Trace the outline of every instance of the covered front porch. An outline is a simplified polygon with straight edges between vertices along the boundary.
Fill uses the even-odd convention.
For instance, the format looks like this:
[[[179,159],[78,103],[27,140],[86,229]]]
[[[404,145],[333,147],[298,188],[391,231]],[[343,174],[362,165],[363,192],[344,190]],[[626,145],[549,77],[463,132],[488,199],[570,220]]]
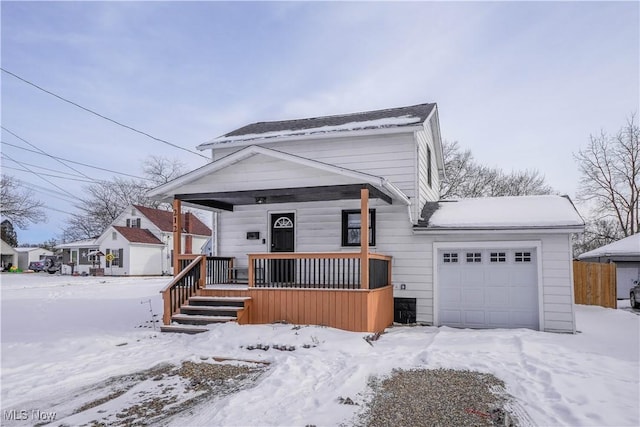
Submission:
[[[367,239],[363,239],[359,252],[316,253],[278,252],[247,254],[246,267],[238,267],[239,263],[235,257],[219,257],[202,255],[182,254],[174,257],[174,271],[179,272],[169,285],[162,291],[164,302],[163,324],[169,325],[177,321],[190,322],[196,324],[206,323],[208,313],[212,315],[210,320],[234,320],[241,324],[261,324],[279,322],[322,325],[351,331],[372,332],[381,331],[393,322],[392,257],[370,252]],[[361,206],[360,236],[368,236],[368,208],[369,188],[360,188]],[[210,298],[210,308],[198,308],[199,317],[188,317],[183,311],[185,307],[193,308],[191,300],[205,301]],[[174,218],[174,242],[181,242],[181,216],[176,214]],[[222,309],[220,303],[234,302],[233,310]],[[180,198],[174,201],[174,212],[180,212]]]
[[[208,323],[212,316],[253,324],[283,321],[298,324],[317,324],[354,331],[379,331],[393,323],[392,257],[370,250],[370,198],[377,199],[378,206],[396,204],[410,206],[409,198],[383,178],[345,169],[258,147],[248,147],[155,190],[153,196],[172,200],[174,212],[174,257],[175,279],[162,291],[165,307],[163,320],[166,325],[176,322]],[[218,231],[212,256],[184,254],[181,244],[182,236],[181,211],[183,204],[215,211],[225,221],[222,235],[214,218],[214,229]],[[335,237],[336,219],[340,220],[340,211],[343,215],[343,241]],[[321,218],[326,222],[313,222],[312,218]],[[315,248],[335,249],[315,252]],[[259,179],[268,175],[272,180]]]

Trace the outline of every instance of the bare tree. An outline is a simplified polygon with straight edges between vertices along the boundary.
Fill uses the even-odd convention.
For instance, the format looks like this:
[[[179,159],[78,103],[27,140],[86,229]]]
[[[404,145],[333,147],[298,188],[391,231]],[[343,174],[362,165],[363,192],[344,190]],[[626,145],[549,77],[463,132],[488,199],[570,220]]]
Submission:
[[[440,194],[442,199],[473,197],[516,196],[549,194],[553,193],[553,189],[545,183],[544,177],[536,170],[514,171],[507,173],[498,168],[491,168],[478,164],[475,160],[470,150],[462,150],[457,142],[445,142],[443,144],[443,153],[446,179],[442,181]]]
[[[584,150],[580,150],[575,156],[581,175],[578,200],[586,202],[593,206],[592,215],[594,221],[613,221],[619,229],[623,237],[637,233],[640,229],[640,220],[639,216],[640,204],[640,129],[637,123],[635,114],[631,116],[615,136],[610,136],[602,131],[599,136],[590,136],[590,142]]]
[[[176,159],[172,160],[162,157],[151,155],[143,163],[143,171],[146,177],[156,186],[164,184],[174,179],[183,174],[185,164]]]
[[[587,252],[623,238],[624,235],[616,222],[609,220],[595,220],[586,222],[585,230],[582,235],[575,235],[573,245],[575,257],[585,252]]]
[[[9,175],[2,174],[0,178],[0,216],[9,220],[13,225],[23,229],[28,228],[29,223],[36,223],[46,221],[46,216],[43,209],[44,203],[34,199],[32,195],[24,188],[19,180]]]
[[[18,241],[17,234],[14,228],[12,223],[8,220],[3,220],[0,224],[0,232],[2,240],[8,244],[12,247],[18,247]]]
[[[145,194],[153,187],[168,182],[181,174],[183,166],[181,162],[156,156],[151,156],[143,162],[143,171],[145,175],[145,180],[115,178],[109,181],[95,183],[85,187],[84,192],[85,196],[77,202],[78,213],[69,217],[64,231],[65,239],[70,240],[78,240],[99,236],[126,208],[132,204],[161,209],[164,205],[157,201],[149,199]]]

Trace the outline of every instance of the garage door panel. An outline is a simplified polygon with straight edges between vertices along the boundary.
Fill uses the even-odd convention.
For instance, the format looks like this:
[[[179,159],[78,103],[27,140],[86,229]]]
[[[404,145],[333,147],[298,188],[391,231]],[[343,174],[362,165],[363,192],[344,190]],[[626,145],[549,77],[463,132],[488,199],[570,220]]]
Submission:
[[[460,327],[483,328],[491,327],[512,328],[525,327],[535,329],[539,329],[537,264],[536,249],[488,249],[482,250],[462,248],[455,250],[447,250],[448,253],[458,253],[460,263],[438,263],[438,300],[439,320],[441,324]],[[481,253],[481,262],[467,262],[466,253]],[[499,261],[495,252],[504,253]],[[495,253],[491,262],[491,252]],[[441,251],[437,256],[442,259]]]
[[[463,314],[464,316],[464,325],[473,325],[477,327],[485,324],[486,322],[485,316],[485,311],[481,310],[465,310]]]
[[[465,286],[473,286],[482,287],[484,282],[484,276],[482,270],[478,268],[472,267],[462,267],[463,271],[461,275],[461,283]]]
[[[478,303],[483,304],[485,298],[484,289],[478,289],[470,288],[463,291],[463,307],[474,307],[478,305]]]
[[[495,327],[504,328],[508,327],[510,319],[509,312],[505,311],[487,311],[488,322],[488,326]]]
[[[459,310],[443,310],[440,314],[442,318],[444,324],[454,326],[458,326],[462,325],[462,312]]]
[[[492,307],[503,307],[509,304],[510,297],[510,293],[508,288],[504,287],[499,287],[491,286],[486,288],[485,293],[486,297],[485,301],[485,305]]]
[[[447,289],[443,289],[440,295],[444,307],[456,306],[460,307],[462,304],[462,289],[458,288],[451,288]]]
[[[486,269],[488,270],[485,274],[487,281],[493,284],[507,285],[514,279],[510,273],[509,269],[505,268],[501,265],[490,265],[495,268]]]

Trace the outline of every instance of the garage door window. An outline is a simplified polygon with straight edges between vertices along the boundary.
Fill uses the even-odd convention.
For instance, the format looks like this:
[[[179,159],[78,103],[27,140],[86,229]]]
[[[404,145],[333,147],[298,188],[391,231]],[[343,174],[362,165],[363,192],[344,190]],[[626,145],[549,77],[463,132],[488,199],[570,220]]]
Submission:
[[[531,262],[531,252],[526,251],[528,252],[515,252],[514,261],[518,263],[527,262]]]
[[[506,252],[491,252],[490,255],[490,262],[493,263],[505,263],[506,261]]]
[[[482,261],[482,256],[481,252],[467,252],[466,255],[466,262],[469,263],[481,263]]]
[[[458,254],[456,253],[444,253],[443,256],[443,263],[457,263],[458,261]]]

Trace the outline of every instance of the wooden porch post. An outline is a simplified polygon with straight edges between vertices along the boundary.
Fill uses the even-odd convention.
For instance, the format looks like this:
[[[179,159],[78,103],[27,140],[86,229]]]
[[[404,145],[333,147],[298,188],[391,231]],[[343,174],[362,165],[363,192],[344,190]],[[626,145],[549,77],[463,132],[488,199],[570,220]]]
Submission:
[[[360,232],[361,244],[361,289],[369,289],[369,210],[369,191],[366,187],[361,190],[361,228]]]
[[[178,257],[181,253],[181,232],[182,228],[181,205],[181,200],[178,199],[174,199],[173,204],[173,269],[174,277],[180,273],[180,263]]]

